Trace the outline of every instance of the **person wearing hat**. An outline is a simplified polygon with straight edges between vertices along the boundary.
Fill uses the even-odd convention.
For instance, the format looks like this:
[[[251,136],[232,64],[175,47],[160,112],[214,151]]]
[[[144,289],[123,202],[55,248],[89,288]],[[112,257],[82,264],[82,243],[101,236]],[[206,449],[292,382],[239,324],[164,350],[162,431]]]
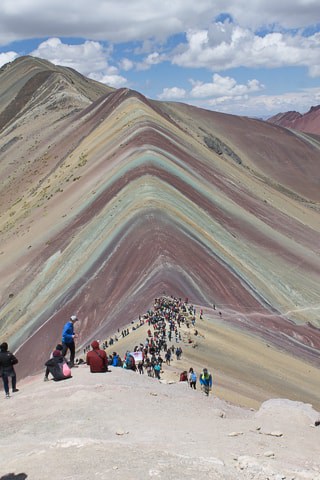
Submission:
[[[71,375],[71,371],[66,362],[62,354],[61,350],[53,350],[52,356],[45,364],[49,372],[52,376],[54,381],[64,380],[68,378],[72,378]]]
[[[63,348],[62,344],[57,344],[56,348],[53,351],[50,356],[50,359],[53,358],[53,353],[56,351],[60,351],[61,355],[62,353]],[[49,381],[49,375],[50,371],[49,367],[46,367],[45,375],[44,380],[45,381]]]
[[[62,333],[62,347],[63,345],[62,354],[63,358],[66,354],[69,349],[70,351],[70,357],[69,366],[70,368],[74,366],[75,350],[75,344],[74,339],[77,338],[77,334],[75,334],[74,329],[74,323],[79,320],[78,319],[76,315],[72,315],[69,321],[64,325]]]

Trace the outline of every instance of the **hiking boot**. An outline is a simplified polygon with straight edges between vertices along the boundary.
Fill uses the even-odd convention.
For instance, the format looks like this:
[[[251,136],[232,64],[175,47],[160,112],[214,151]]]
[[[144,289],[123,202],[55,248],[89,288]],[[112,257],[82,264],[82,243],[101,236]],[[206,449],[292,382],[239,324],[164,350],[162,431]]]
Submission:
[[[14,393],[20,391],[18,390],[20,389],[16,388],[11,391]]]

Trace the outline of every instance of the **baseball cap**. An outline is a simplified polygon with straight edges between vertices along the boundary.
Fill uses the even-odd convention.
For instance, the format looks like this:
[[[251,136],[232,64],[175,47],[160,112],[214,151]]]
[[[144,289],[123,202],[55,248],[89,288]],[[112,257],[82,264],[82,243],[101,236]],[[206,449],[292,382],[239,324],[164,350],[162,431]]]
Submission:
[[[70,318],[71,322],[72,320],[73,322],[78,320],[77,316],[76,315],[72,315]]]

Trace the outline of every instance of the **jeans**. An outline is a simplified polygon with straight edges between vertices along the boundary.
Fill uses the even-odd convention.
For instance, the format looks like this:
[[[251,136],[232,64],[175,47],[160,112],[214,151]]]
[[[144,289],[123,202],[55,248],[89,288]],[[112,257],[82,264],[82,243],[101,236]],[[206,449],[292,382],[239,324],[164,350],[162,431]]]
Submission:
[[[2,375],[3,385],[4,383],[4,389],[6,394],[9,395],[9,378],[4,372]],[[16,375],[15,375],[11,377],[12,381],[12,390],[13,392],[16,388]]]
[[[73,365],[74,365],[75,353],[75,344],[73,340],[71,343],[62,343],[63,347],[62,354],[62,356],[65,356],[69,348],[70,352],[70,364]]]

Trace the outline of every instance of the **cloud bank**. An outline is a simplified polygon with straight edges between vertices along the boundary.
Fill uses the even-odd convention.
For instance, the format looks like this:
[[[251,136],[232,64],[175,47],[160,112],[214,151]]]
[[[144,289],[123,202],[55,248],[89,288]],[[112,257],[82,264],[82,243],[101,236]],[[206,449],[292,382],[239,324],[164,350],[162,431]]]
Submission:
[[[114,87],[130,86],[143,92],[143,85],[160,84],[152,96],[164,100],[181,100],[199,104],[206,108],[233,109],[241,106],[242,111],[246,110],[241,101],[252,107],[276,108],[276,98],[281,99],[282,110],[294,97],[302,101],[314,102],[317,98],[317,89],[298,89],[294,92],[279,92],[277,96],[274,89],[257,71],[275,71],[282,68],[305,69],[309,79],[320,78],[320,25],[319,0],[223,0],[180,0],[159,2],[155,0],[98,0],[70,2],[59,0],[15,0],[3,0],[0,5],[0,45],[9,46],[8,51],[0,52],[0,66],[22,55],[28,54],[49,60],[53,63],[74,68],[86,76]],[[37,45],[28,51],[15,49],[20,40],[37,41]],[[246,69],[248,78],[237,77],[235,69]],[[161,67],[161,79],[151,80],[154,69],[159,72]],[[145,76],[144,80],[137,80],[139,73]]]

